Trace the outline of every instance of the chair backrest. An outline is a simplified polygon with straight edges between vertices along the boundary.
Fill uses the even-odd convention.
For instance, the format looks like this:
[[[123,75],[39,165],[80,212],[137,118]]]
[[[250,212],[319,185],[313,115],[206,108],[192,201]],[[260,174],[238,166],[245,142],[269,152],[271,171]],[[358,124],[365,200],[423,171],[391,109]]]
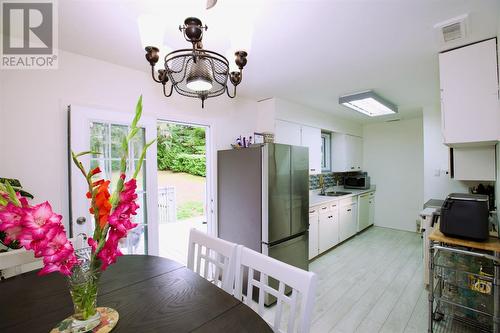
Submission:
[[[188,260],[187,267],[218,286],[227,292],[233,295],[234,283],[234,271],[237,249],[237,245],[233,243],[214,237],[208,235],[193,228],[190,232],[188,250]]]
[[[41,258],[35,258],[33,251],[27,251],[23,249],[13,250],[6,252],[0,253],[0,277],[6,278],[30,271],[36,269],[42,268],[42,262]]]
[[[275,332],[296,332],[305,333],[309,332],[312,311],[314,304],[317,277],[315,273],[305,271],[239,245],[236,266],[234,296],[251,307],[255,304],[253,300],[254,289],[258,290],[258,314],[264,318],[264,305],[266,293],[276,297],[274,320],[268,323]],[[288,319],[286,323],[286,331],[281,329],[283,313],[285,306],[288,311]],[[278,289],[273,288],[269,283],[270,278],[278,281]],[[291,288],[291,295],[286,294],[287,286]],[[246,288],[246,295],[242,292]]]

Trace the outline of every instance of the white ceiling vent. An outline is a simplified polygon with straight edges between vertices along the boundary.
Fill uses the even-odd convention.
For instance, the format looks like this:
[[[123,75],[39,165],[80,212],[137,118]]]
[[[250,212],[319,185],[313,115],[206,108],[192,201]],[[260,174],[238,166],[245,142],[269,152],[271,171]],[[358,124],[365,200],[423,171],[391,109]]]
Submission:
[[[442,43],[446,43],[453,42],[466,38],[467,32],[467,28],[468,14],[464,14],[459,16],[434,25],[434,28],[438,30],[439,38]]]

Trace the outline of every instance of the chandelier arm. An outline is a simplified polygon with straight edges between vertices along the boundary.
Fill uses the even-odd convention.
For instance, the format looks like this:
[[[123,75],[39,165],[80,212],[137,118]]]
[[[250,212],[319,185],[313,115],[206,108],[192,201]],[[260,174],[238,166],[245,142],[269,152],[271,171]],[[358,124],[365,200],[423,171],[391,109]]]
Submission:
[[[155,77],[155,73],[154,66],[151,66],[151,74],[154,81],[158,83],[162,83],[161,81],[156,79]]]
[[[228,97],[233,98],[237,97],[236,96],[236,86],[234,86],[233,95],[232,97],[229,92],[229,88],[230,87],[226,86],[226,92],[228,96]]]
[[[166,90],[166,84],[163,84],[163,92],[165,97],[170,97],[172,95],[173,89],[173,84],[170,84],[170,91],[167,95]]]

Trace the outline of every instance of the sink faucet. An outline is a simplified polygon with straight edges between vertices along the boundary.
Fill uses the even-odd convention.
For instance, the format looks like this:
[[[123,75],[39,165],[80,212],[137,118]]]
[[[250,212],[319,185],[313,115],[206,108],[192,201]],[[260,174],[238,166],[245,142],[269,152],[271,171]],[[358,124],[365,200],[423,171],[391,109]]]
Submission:
[[[322,174],[320,174],[319,177],[319,184],[321,189],[320,192],[321,195],[325,195],[326,191],[325,190],[325,184],[324,179]]]

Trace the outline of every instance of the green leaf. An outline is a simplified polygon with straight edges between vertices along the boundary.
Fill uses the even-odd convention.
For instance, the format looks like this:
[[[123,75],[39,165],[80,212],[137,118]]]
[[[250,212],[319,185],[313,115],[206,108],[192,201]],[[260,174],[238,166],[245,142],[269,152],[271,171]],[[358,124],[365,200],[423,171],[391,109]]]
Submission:
[[[131,124],[131,128],[136,128],[139,121],[142,115],[142,108],[143,110],[142,101],[142,94],[141,94],[138,101],[136,105],[135,114],[135,116]]]
[[[19,200],[16,195],[16,193],[14,189],[10,184],[9,182],[6,182],[5,185],[6,190],[12,203],[18,206],[21,206],[21,204]]]
[[[134,173],[133,178],[137,178],[138,175],[141,169],[143,162],[144,161],[147,149],[157,140],[155,139],[151,141],[144,146],[139,159],[137,168],[136,169]]]
[[[72,155],[75,159],[76,158],[86,155],[90,154],[94,154],[98,155],[102,154],[102,153],[94,151],[87,151],[81,152],[77,154],[73,154],[75,153],[72,151]]]

